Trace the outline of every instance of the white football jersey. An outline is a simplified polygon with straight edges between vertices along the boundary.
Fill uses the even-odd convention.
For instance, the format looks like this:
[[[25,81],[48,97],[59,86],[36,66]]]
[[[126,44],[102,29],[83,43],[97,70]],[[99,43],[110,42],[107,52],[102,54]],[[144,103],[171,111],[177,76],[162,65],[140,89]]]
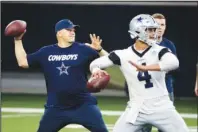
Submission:
[[[165,82],[165,76],[166,72],[160,71],[151,71],[141,72],[137,71],[135,67],[130,64],[129,61],[132,61],[137,64],[147,65],[156,64],[158,63],[163,55],[169,51],[166,48],[156,45],[146,49],[146,50],[141,53],[135,50],[134,46],[131,46],[126,49],[120,50],[115,50],[115,51],[111,53],[109,58],[120,66],[120,68],[123,73],[128,85],[130,99],[135,99],[133,98],[140,97],[146,99],[150,99],[166,95],[168,95],[168,93]],[[120,62],[118,62],[118,59],[113,58],[116,56],[119,57]]]
[[[141,52],[135,50],[134,46],[131,46],[126,49],[120,50],[116,50],[112,52],[107,56],[101,57],[93,61],[90,65],[90,70],[92,73],[104,68],[111,66],[116,65],[120,66],[120,68],[127,82],[129,91],[129,95],[130,99],[127,107],[130,108],[130,112],[129,112],[126,120],[132,123],[136,120],[139,112],[150,114],[156,111],[174,108],[172,101],[170,101],[167,90],[165,82],[165,77],[166,71],[174,70],[179,67],[179,62],[175,55],[169,52],[167,48],[157,45],[153,45]],[[128,62],[131,61],[137,64],[148,65],[155,64],[159,64],[161,71],[151,71],[141,72],[137,71],[135,67]]]

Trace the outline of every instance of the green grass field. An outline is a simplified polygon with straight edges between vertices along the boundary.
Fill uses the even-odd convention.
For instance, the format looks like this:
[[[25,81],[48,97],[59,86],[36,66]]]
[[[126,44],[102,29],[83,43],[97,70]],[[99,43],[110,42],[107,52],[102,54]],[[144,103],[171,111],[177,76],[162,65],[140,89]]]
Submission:
[[[19,112],[21,113],[2,112],[2,132],[35,132],[37,129],[39,121],[42,115],[42,113],[27,113]],[[45,102],[46,95],[21,95],[7,94],[3,94],[2,97],[2,108],[43,108],[43,105]],[[127,98],[121,97],[97,97],[98,99],[98,104],[101,110],[122,111],[124,110],[126,106]],[[177,100],[177,98],[175,103],[177,110],[181,113],[196,114],[197,112],[196,100]],[[107,125],[109,130],[111,131],[115,123],[119,116],[119,115],[110,116],[104,115],[103,116],[104,120]],[[69,125],[68,128],[64,128],[59,132],[87,132],[89,131],[85,129],[75,125]],[[195,118],[184,118],[187,124],[190,128],[194,128],[191,131],[196,130],[197,124],[197,119]],[[72,128],[75,127],[77,128]]]

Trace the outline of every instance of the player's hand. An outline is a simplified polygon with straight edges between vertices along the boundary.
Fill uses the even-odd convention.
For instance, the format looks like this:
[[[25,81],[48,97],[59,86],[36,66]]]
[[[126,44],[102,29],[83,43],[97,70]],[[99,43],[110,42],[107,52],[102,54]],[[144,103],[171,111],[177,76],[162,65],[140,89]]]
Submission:
[[[103,74],[108,75],[109,75],[106,71],[102,70],[98,70],[94,72],[93,72],[91,76],[91,77],[95,78],[99,78],[103,76],[101,75],[105,75]]]
[[[142,65],[139,65],[131,61],[128,61],[131,65],[137,68],[137,71],[144,71],[142,72],[146,71],[147,71],[147,70],[146,66]]]
[[[26,29],[21,35],[17,36],[14,37],[15,40],[21,40],[26,32]]]
[[[102,48],[101,44],[102,42],[102,38],[101,40],[99,36],[95,37],[97,36],[94,34],[90,34],[91,44],[85,43],[86,45],[96,50],[101,50]]]
[[[196,83],[195,90],[195,95],[198,96],[198,87]]]

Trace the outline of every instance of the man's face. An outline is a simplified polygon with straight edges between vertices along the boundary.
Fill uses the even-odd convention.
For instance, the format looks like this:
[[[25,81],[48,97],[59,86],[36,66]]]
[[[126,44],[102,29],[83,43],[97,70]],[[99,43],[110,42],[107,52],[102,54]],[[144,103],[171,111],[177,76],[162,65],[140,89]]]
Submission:
[[[163,19],[154,18],[155,20],[159,25],[159,29],[157,29],[158,37],[162,37],[163,36],[166,29],[166,21],[167,20]]]
[[[148,28],[147,27],[146,32],[148,36],[148,39],[155,40],[156,38],[156,28]]]
[[[73,28],[69,29],[62,29],[59,35],[59,36],[65,40],[67,42],[71,43],[75,41],[75,29]]]

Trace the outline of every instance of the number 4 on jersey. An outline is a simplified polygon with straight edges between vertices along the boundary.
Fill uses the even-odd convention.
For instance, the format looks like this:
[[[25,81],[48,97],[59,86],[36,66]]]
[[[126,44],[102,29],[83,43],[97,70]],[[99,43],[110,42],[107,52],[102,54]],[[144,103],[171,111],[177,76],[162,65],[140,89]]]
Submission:
[[[137,77],[139,81],[146,81],[145,88],[149,88],[153,87],[153,83],[150,81],[151,77],[151,76],[148,72],[148,71],[143,72],[139,71]],[[144,63],[141,65],[146,65],[146,63]]]

